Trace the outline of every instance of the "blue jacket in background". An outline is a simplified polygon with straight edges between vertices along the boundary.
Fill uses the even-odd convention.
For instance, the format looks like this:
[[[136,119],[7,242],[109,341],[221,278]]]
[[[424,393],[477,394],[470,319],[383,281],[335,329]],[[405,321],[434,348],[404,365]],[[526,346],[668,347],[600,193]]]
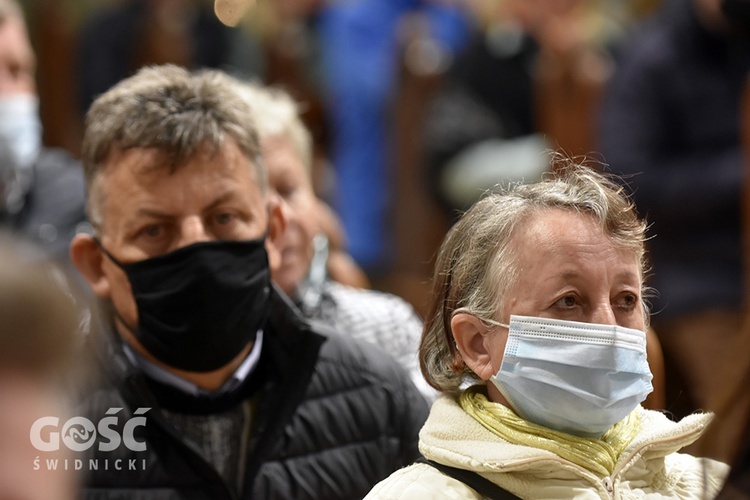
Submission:
[[[357,262],[367,270],[387,260],[387,249],[393,242],[389,240],[386,216],[391,196],[393,154],[391,138],[393,131],[390,104],[398,88],[400,52],[398,28],[403,15],[417,11],[424,13],[428,22],[430,35],[452,53],[460,50],[469,37],[469,18],[460,6],[421,0],[346,0],[326,3],[316,19],[320,39],[332,131],[331,158],[337,173],[337,193],[336,208],[342,219],[349,241],[349,250]]]

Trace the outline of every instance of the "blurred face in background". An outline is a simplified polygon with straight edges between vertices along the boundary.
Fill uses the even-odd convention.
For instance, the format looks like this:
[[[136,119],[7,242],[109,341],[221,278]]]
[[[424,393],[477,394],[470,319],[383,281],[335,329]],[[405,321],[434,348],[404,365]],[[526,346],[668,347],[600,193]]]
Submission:
[[[280,197],[287,222],[282,250],[281,268],[272,269],[272,277],[285,293],[293,295],[301,281],[306,277],[313,257],[313,238],[320,230],[318,201],[313,189],[307,167],[290,140],[282,136],[262,139],[263,157],[268,173],[269,189]]]
[[[8,212],[15,213],[21,210],[29,183],[31,167],[38,157],[41,148],[42,127],[38,111],[38,101],[35,80],[36,59],[28,37],[24,21],[19,15],[11,14],[0,21],[0,213]]]
[[[0,96],[12,94],[36,94],[35,75],[36,59],[27,34],[25,23],[20,17],[12,16],[0,22]]]
[[[517,17],[527,29],[532,30],[541,25],[551,18],[566,15],[575,9],[580,7],[583,2],[579,0],[513,0],[513,8]]]

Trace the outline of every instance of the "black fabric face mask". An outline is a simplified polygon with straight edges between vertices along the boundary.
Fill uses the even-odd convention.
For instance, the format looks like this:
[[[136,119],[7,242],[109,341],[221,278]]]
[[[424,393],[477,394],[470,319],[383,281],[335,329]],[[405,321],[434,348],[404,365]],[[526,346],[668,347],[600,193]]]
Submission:
[[[267,319],[270,290],[270,272],[264,238],[245,241],[216,241],[195,243],[164,255],[129,264],[122,264],[100,245],[105,254],[127,274],[138,311],[138,326],[126,325],[149,352],[162,362],[179,369],[197,372],[213,371],[226,365],[254,340],[259,329],[263,327]]]

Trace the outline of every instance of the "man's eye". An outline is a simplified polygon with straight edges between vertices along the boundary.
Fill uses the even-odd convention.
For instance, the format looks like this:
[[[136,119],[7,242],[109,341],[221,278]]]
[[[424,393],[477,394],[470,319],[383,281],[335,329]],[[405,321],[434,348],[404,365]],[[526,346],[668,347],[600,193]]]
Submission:
[[[218,214],[215,218],[215,220],[218,224],[223,225],[231,223],[235,218],[234,214],[228,213],[221,213],[223,214]]]
[[[146,227],[140,232],[144,235],[150,238],[155,238],[163,234],[163,225],[151,225]]]

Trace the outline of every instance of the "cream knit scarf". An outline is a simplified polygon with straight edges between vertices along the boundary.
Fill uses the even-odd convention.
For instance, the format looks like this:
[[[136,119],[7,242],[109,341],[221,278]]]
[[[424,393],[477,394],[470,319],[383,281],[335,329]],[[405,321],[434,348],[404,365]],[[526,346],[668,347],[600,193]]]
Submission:
[[[547,450],[561,457],[602,476],[610,475],[619,456],[640,430],[639,418],[635,411],[611,428],[600,439],[580,437],[566,433],[549,429],[525,420],[516,415],[513,411],[502,404],[491,402],[487,399],[485,386],[476,385],[463,391],[460,397],[460,405],[465,411],[491,432],[511,443]]]

